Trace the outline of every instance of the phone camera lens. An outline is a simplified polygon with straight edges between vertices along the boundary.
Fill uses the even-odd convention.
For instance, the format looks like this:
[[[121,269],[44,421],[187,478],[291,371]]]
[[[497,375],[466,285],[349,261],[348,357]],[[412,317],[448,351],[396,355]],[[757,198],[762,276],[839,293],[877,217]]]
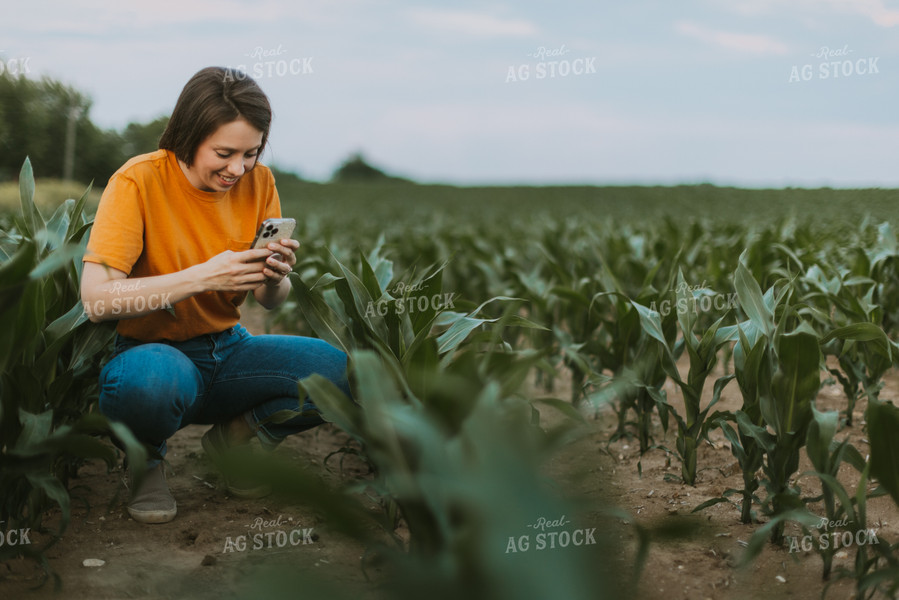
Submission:
[[[272,231],[272,235],[277,234],[279,230],[276,228]]]

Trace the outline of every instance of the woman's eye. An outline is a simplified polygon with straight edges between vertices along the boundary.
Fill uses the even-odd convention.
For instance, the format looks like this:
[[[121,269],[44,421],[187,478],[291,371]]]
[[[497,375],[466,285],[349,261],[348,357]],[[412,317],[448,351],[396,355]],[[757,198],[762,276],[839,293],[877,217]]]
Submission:
[[[251,153],[253,154],[248,154],[244,156],[249,159],[256,158],[258,154],[256,153]]]
[[[227,158],[231,155],[227,153],[217,153],[217,157],[218,156],[221,158]]]

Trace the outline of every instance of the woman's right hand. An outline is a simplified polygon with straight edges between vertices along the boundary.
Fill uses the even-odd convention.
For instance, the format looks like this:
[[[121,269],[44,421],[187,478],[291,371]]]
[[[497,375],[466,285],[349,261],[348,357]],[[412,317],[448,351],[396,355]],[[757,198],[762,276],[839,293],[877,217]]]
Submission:
[[[252,291],[267,281],[263,271],[265,267],[265,259],[272,254],[272,250],[264,249],[237,252],[228,250],[214,256],[205,262],[192,268],[198,271],[204,288],[210,291],[224,291],[233,292]]]

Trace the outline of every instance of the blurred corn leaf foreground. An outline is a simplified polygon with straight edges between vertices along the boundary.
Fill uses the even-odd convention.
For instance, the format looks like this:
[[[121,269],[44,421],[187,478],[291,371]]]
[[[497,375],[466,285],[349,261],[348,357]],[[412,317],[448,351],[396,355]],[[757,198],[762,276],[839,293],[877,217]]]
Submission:
[[[31,162],[26,160],[19,176],[21,212],[15,219],[13,227],[0,233],[0,331],[0,522],[4,532],[25,527],[48,535],[43,545],[0,546],[0,559],[23,553],[41,560],[43,552],[59,538],[69,522],[70,506],[67,483],[86,459],[102,459],[111,469],[117,462],[117,452],[100,438],[110,436],[126,449],[139,475],[147,453],[126,428],[109,422],[95,411],[99,367],[110,348],[114,326],[93,324],[87,319],[79,295],[80,264],[90,223],[83,212],[87,192],[77,201],[69,199],[47,220],[33,202],[34,186]],[[43,525],[44,513],[55,504],[63,513],[57,530],[50,532]]]

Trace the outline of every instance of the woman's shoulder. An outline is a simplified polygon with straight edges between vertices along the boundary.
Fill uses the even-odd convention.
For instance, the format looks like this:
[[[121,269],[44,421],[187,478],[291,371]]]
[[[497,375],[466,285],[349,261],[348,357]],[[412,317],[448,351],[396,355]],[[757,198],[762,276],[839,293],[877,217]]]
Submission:
[[[168,167],[169,157],[169,150],[157,150],[152,152],[138,155],[130,159],[124,164],[114,173],[113,177],[124,177],[137,181],[145,178],[148,176],[157,176],[161,173]]]
[[[248,173],[254,179],[260,182],[264,182],[267,184],[274,184],[274,176],[270,168],[261,162],[257,162],[253,169]]]
[[[240,188],[254,195],[265,192],[275,187],[275,178],[270,168],[261,163],[257,163],[252,170],[247,172],[241,177]]]

